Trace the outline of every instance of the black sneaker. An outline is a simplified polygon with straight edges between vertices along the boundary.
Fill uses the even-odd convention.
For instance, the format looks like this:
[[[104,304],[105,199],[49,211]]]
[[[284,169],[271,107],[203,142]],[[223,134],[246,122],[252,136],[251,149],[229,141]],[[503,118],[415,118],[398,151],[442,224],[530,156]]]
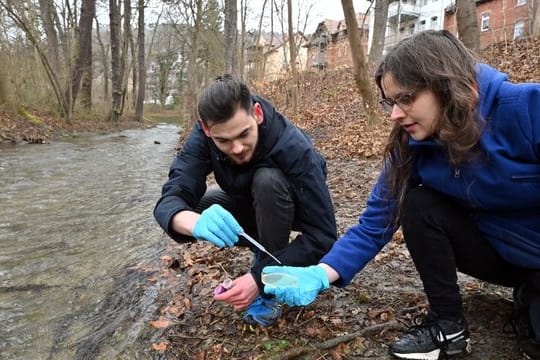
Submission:
[[[519,347],[521,350],[525,358],[532,360],[540,360],[540,341],[535,340],[531,338],[527,339],[524,339],[520,341],[519,342]]]
[[[518,346],[526,358],[533,360],[540,360],[540,293],[531,285],[526,283],[515,289],[513,294],[515,310],[514,321],[514,328],[519,340]]]
[[[411,327],[405,335],[400,339],[391,344],[389,347],[390,354],[399,358],[410,359],[438,360],[440,356],[463,354],[469,354],[471,350],[470,337],[467,325],[464,319],[457,321],[438,319],[435,315],[430,313],[421,324]]]

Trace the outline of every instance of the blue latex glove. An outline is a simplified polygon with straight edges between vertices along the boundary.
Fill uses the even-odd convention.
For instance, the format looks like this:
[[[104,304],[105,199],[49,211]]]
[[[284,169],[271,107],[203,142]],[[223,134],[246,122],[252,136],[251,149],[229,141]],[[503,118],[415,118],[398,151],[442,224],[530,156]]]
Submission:
[[[231,248],[238,240],[238,236],[243,230],[231,213],[218,204],[214,204],[202,212],[192,231],[192,235],[199,240],[205,240],[210,242],[221,248],[226,246]]]
[[[268,266],[263,268],[262,274],[279,273],[284,273],[297,278],[297,282],[296,286],[292,286],[286,285],[282,286],[278,284],[277,286],[265,285],[264,292],[270,295],[274,295],[279,302],[285,303],[291,306],[297,305],[304,306],[314,301],[319,292],[329,288],[329,281],[326,271],[322,267],[315,265],[307,267],[273,266]]]

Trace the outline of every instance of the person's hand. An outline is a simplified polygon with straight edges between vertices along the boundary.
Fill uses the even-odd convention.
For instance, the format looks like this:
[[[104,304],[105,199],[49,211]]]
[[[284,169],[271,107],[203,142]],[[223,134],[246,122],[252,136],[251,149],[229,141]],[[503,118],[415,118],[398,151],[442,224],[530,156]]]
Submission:
[[[243,230],[231,213],[218,204],[214,204],[202,212],[192,231],[192,235],[199,240],[206,240],[221,248],[226,246],[229,247],[233,246],[238,240],[238,236]]]
[[[258,287],[251,273],[249,273],[239,277],[232,282],[232,286],[226,291],[218,295],[214,295],[214,299],[218,301],[223,301],[231,305],[233,305],[235,310],[243,310],[250,304],[251,304],[258,294]]]
[[[270,295],[274,295],[279,302],[283,302],[291,306],[297,305],[304,306],[314,301],[319,292],[329,288],[329,281],[327,273],[321,266],[313,265],[308,267],[272,266],[268,266],[263,268],[262,274],[283,273],[296,277],[298,283],[294,284],[286,284],[282,286],[278,283],[277,286],[269,285],[265,285],[264,292]]]

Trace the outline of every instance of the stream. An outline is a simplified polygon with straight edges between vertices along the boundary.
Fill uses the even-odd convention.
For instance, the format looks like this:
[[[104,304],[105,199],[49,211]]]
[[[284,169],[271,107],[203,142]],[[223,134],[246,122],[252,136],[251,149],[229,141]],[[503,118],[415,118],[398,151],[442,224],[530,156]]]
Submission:
[[[150,270],[159,262],[160,253],[170,240],[161,230],[153,218],[152,211],[166,177],[179,137],[177,126],[162,124],[145,130],[130,130],[107,135],[95,135],[57,141],[42,145],[0,146],[0,359],[147,359],[153,356],[149,341],[153,331],[147,323],[156,317],[160,283],[149,283]]]

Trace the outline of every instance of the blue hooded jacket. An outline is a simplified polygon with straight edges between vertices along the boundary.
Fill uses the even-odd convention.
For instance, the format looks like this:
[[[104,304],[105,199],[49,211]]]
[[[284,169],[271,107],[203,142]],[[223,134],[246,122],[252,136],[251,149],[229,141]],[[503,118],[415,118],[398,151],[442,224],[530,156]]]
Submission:
[[[416,141],[410,139],[409,143],[414,155],[414,165],[411,176],[411,186],[422,184],[453,198],[471,211],[481,233],[508,262],[527,268],[540,269],[540,84],[534,83],[512,84],[506,75],[484,64],[478,64],[477,73],[480,95],[479,114],[486,123],[479,144],[481,156],[459,167],[452,166],[448,160],[446,148],[432,140]],[[394,212],[396,201],[385,196],[388,191],[383,171],[380,176],[367,202],[366,209],[359,218],[359,223],[348,230],[334,245],[331,251],[321,259],[322,263],[328,264],[339,273],[340,279],[334,284],[344,287],[382,248],[391,238],[396,229],[390,216]]]
[[[172,162],[168,180],[163,187],[161,196],[154,209],[154,215],[159,224],[171,238],[178,242],[186,242],[194,239],[177,233],[170,228],[171,219],[178,212],[195,208],[206,191],[206,178],[212,171],[219,186],[238,202],[251,202],[251,187],[253,175],[257,169],[265,167],[278,168],[284,173],[292,187],[296,209],[295,225],[302,232],[287,247],[274,253],[285,265],[302,266],[316,264],[324,254],[328,252],[337,237],[337,232],[333,206],[326,182],[327,169],[325,160],[315,149],[309,137],[276,110],[270,102],[258,96],[253,96],[253,101],[261,104],[265,119],[258,129],[259,135],[253,158],[248,164],[238,166],[216,147],[212,139],[207,137],[198,123]],[[252,270],[256,281],[261,289],[260,272],[272,260],[268,258],[258,262]]]

